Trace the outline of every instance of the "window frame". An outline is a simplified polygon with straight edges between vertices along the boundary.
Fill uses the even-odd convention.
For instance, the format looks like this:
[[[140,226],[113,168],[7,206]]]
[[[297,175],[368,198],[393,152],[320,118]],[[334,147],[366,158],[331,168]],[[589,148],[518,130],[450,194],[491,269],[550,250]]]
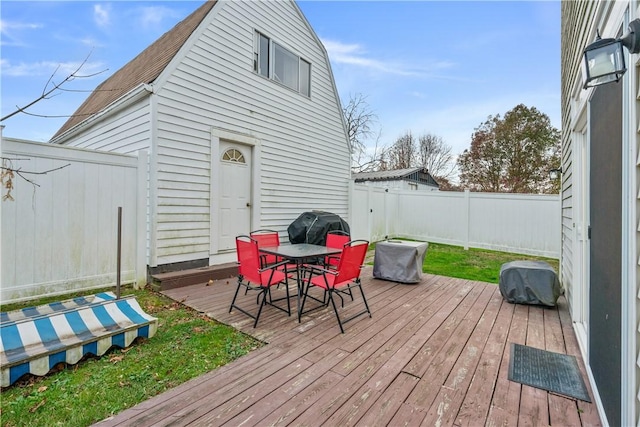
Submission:
[[[311,80],[312,66],[311,62],[298,55],[280,43],[275,41],[261,31],[255,30],[254,45],[254,58],[253,71],[257,74],[293,91],[309,98],[311,97]],[[279,56],[283,58],[295,59],[297,63],[296,71],[297,75],[296,87],[286,83],[276,76],[276,63],[278,56],[275,49],[281,50]],[[283,59],[282,67],[286,72],[286,64]],[[265,52],[267,56],[266,61],[264,59]],[[265,49],[264,43],[268,44]],[[266,70],[264,69],[266,62]]]

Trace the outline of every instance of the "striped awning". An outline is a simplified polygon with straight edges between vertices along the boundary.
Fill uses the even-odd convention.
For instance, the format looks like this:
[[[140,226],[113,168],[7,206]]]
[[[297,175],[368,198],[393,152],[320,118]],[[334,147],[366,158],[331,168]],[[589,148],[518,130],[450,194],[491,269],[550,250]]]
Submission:
[[[157,331],[157,319],[147,314],[142,310],[134,296],[128,296],[117,300],[113,293],[107,292],[31,308],[0,313],[0,347],[1,387],[9,386],[25,374],[45,375],[58,363],[76,364],[86,354],[102,355],[113,346],[124,348],[129,346],[137,337],[151,338]]]

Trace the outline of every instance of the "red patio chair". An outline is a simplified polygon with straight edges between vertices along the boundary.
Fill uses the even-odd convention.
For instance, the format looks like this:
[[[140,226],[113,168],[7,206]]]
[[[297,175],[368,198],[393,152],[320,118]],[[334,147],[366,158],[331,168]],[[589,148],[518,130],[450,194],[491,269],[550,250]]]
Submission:
[[[348,243],[351,239],[349,233],[341,230],[332,230],[327,233],[326,238],[326,246],[331,248],[342,249],[346,243]],[[331,255],[326,257],[324,262],[326,268],[336,268],[339,262],[341,254],[336,255]]]
[[[291,312],[288,287],[286,284],[287,275],[283,271],[278,268],[286,262],[274,264],[264,268],[261,267],[257,241],[246,235],[236,237],[237,258],[239,265],[238,285],[229,310],[230,314],[234,307],[251,318],[255,319],[253,327],[256,327],[262,310],[265,305],[270,305],[285,312],[290,316]],[[241,286],[249,290],[259,290],[260,292],[255,301],[259,304],[258,312],[254,315],[235,304]],[[275,299],[271,299],[271,287],[281,283],[285,284],[286,297]],[[272,303],[286,299],[287,303],[286,309]]]
[[[250,237],[258,242],[258,247],[271,247],[280,245],[279,234],[277,231],[265,229],[250,231]],[[260,252],[261,267],[263,268],[280,262],[283,260],[274,255],[261,253]],[[288,263],[284,264],[279,264],[279,268],[283,269],[287,273],[295,270],[297,266],[295,264]]]
[[[263,229],[258,230],[250,231],[250,237],[257,241],[259,249],[261,247],[280,246],[279,236],[278,232],[273,230]],[[261,267],[265,267],[271,264],[278,262],[277,257],[274,255],[260,254],[261,263]]]
[[[360,280],[360,274],[369,244],[367,240],[355,240],[347,243],[343,246],[343,251],[336,269],[331,269],[308,266],[309,276],[304,278],[304,282],[306,285],[300,311],[301,315],[325,306],[328,302],[325,303],[326,299],[321,300],[310,295],[309,292],[312,287],[318,287],[324,290],[328,294],[342,333],[344,333],[343,324],[348,322],[360,316],[368,313],[371,318],[371,313]],[[342,307],[344,307],[344,299],[341,294],[351,294],[351,288],[359,287],[365,308],[365,309],[344,320],[340,318],[337,306],[335,302],[334,295],[336,295],[340,298]],[[310,298],[322,304],[305,312],[304,308],[307,298]]]

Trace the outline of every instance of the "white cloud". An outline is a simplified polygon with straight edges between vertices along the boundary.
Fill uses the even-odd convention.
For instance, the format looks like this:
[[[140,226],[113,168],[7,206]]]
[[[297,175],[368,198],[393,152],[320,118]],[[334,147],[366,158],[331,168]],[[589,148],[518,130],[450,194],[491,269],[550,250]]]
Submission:
[[[106,27],[110,24],[111,16],[111,9],[110,5],[103,6],[97,3],[94,7],[94,19],[96,23],[99,27]]]
[[[42,24],[9,21],[0,19],[0,44],[4,46],[24,46],[25,44],[22,40],[19,33],[24,30],[33,30],[44,27]]]
[[[332,61],[342,64],[354,65],[389,74],[407,75],[416,75],[416,73],[406,69],[397,64],[388,63],[365,57],[366,53],[360,45],[356,44],[346,44],[331,40],[323,40],[322,42],[327,50],[327,52]]]
[[[141,8],[140,9],[140,13],[138,19],[142,28],[146,29],[159,27],[165,19],[171,19],[183,16],[170,8],[163,6],[146,6]]]
[[[448,76],[442,76],[435,74],[436,72],[454,67],[454,63],[447,61],[435,61],[426,66],[420,67],[410,66],[396,62],[380,60],[367,57],[367,52],[359,44],[345,44],[338,41],[323,39],[322,42],[326,49],[332,62],[339,64],[344,64],[356,66],[383,73],[405,76],[441,78],[452,78]]]
[[[88,46],[93,48],[96,47],[102,47],[105,45],[96,39],[91,37],[84,37],[77,40],[83,45]]]
[[[12,63],[8,60],[4,59],[0,59],[0,69],[3,75],[13,77],[38,76],[51,76],[54,72],[58,81],[65,78],[77,70],[81,66],[81,62],[65,62],[43,61],[27,63],[23,62],[16,63]],[[79,72],[80,75],[88,75],[96,73],[104,69],[104,64],[97,62],[88,62],[83,65]]]

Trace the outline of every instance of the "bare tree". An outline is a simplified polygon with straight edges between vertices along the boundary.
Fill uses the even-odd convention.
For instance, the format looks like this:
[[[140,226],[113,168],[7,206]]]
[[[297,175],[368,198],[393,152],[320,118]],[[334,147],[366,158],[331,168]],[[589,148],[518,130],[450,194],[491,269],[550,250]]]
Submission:
[[[0,171],[0,183],[6,192],[2,197],[3,201],[8,200],[13,201],[14,199],[11,193],[14,188],[13,181],[16,175],[32,185],[34,189],[40,185],[32,179],[28,178],[29,175],[45,175],[51,172],[59,170],[71,165],[69,163],[62,166],[39,172],[24,170],[20,167],[15,167],[12,161],[31,160],[27,158],[13,159],[2,157],[2,165]]]
[[[444,179],[449,180],[453,178],[455,174],[455,163],[453,158],[451,146],[447,145],[442,138],[433,134],[427,133],[418,137],[418,151],[417,156],[419,165],[427,169],[434,178],[443,180]]]
[[[375,144],[373,148],[368,147],[366,142],[376,134],[374,128],[377,122],[377,115],[370,108],[364,95],[358,93],[351,96],[349,102],[343,109],[343,113],[347,127],[348,135],[351,146],[352,166],[355,171],[360,172],[374,169],[379,161],[379,149],[380,131],[378,130]]]
[[[379,131],[375,139],[374,145],[371,147],[367,147],[365,152],[352,161],[352,168],[353,172],[368,172],[387,169],[385,155],[387,148],[380,144],[381,131]]]
[[[73,117],[71,116],[55,116],[35,114],[26,110],[43,100],[50,99],[65,91],[71,91],[64,86],[76,79],[88,78],[93,77],[106,71],[104,70],[94,73],[84,75],[80,73],[81,69],[85,66],[91,54],[90,52],[77,68],[58,83],[54,82],[55,77],[59,70],[59,65],[51,75],[44,86],[41,94],[36,98],[27,104],[21,107],[17,105],[15,110],[8,114],[0,118],[0,123],[20,113],[26,114],[39,117]],[[29,160],[27,159],[12,159],[1,157],[0,174],[0,185],[6,190],[1,200],[14,200],[10,192],[14,189],[13,180],[17,176],[33,185],[35,187],[39,185],[31,179],[27,178],[28,175],[43,175],[63,168],[70,165],[64,165],[64,166],[44,171],[33,171],[25,170],[20,167],[14,167],[13,161],[18,160]],[[88,90],[79,90],[86,92]]]
[[[411,131],[406,131],[405,134],[397,138],[393,145],[386,150],[385,156],[389,170],[410,168],[414,166],[417,153],[415,139]]]
[[[19,113],[21,113],[41,117],[72,117],[70,116],[51,116],[29,113],[26,110],[42,100],[50,99],[63,91],[76,91],[87,92],[87,90],[70,90],[63,86],[76,79],[90,78],[107,71],[106,69],[95,73],[84,75],[80,74],[81,69],[85,66],[91,54],[91,52],[73,72],[66,76],[63,80],[58,83],[55,83],[54,79],[60,67],[58,66],[55,71],[51,74],[40,95],[32,101],[21,107],[16,105],[16,109],[10,113],[0,118],[0,123],[1,123]]]

